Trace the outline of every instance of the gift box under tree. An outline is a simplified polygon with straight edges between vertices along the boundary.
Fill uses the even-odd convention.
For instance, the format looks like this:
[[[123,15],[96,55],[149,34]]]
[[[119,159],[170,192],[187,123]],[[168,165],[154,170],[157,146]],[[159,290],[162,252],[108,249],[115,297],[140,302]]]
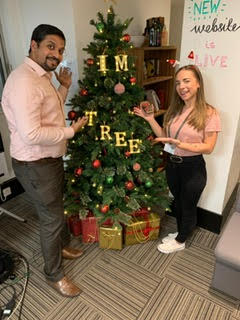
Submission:
[[[74,237],[78,237],[82,233],[81,220],[79,216],[79,214],[74,214],[68,217],[68,227],[70,232]]]
[[[124,247],[123,246],[122,227],[119,225],[108,226],[104,225],[99,227],[99,246],[100,248],[109,249],[115,249],[120,250]]]
[[[82,242],[86,243],[97,242],[99,241],[99,230],[98,223],[96,217],[92,216],[88,216],[88,217],[81,219],[82,225]]]
[[[124,241],[125,245],[130,245],[140,243],[144,243],[150,240],[153,240],[158,239],[159,235],[160,223],[160,218],[159,214],[153,213],[148,213],[150,214],[139,215],[135,215],[133,216],[131,221],[124,227]]]

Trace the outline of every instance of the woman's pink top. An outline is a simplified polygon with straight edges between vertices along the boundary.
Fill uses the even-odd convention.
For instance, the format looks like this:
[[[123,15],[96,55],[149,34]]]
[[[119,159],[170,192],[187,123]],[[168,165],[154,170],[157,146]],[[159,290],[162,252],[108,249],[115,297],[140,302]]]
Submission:
[[[206,123],[205,130],[198,131],[192,127],[186,122],[181,129],[177,138],[178,139],[182,142],[189,143],[200,143],[204,142],[204,132],[220,132],[221,130],[221,125],[220,118],[218,113],[214,108],[214,112],[207,118]],[[171,138],[175,138],[175,136],[179,128],[188,115],[192,110],[192,108],[184,110],[183,111],[180,115],[176,116],[170,126],[170,136]],[[191,156],[198,155],[201,153],[196,153],[189,151],[184,150],[176,147],[174,155],[185,156]]]

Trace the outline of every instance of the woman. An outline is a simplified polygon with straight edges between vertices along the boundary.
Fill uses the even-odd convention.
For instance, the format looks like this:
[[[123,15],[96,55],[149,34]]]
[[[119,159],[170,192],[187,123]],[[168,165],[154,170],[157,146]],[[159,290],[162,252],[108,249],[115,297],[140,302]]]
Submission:
[[[185,249],[185,242],[196,226],[197,220],[197,204],[204,188],[206,184],[206,173],[205,162],[202,154],[210,154],[213,150],[216,143],[218,133],[220,130],[220,119],[216,109],[207,103],[205,99],[203,80],[199,69],[194,65],[188,65],[180,68],[176,73],[175,78],[176,89],[173,96],[172,102],[164,117],[163,128],[159,126],[152,113],[146,113],[142,107],[143,103],[138,107],[134,107],[134,113],[143,118],[148,122],[157,137],[155,140],[165,144],[164,149],[167,153],[166,175],[169,188],[174,197],[174,210],[176,214],[177,226],[177,232],[168,234],[168,236],[162,239],[163,243],[158,245],[158,251],[165,253],[170,253]]]

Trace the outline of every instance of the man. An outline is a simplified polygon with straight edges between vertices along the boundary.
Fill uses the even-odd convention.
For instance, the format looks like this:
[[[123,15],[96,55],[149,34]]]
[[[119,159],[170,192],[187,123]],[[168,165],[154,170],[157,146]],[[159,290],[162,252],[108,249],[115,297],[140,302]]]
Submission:
[[[10,133],[10,149],[13,168],[17,178],[32,199],[37,211],[40,222],[40,236],[42,252],[44,259],[44,273],[49,284],[61,294],[68,297],[73,297],[79,295],[81,290],[64,275],[62,267],[62,258],[74,259],[81,255],[82,251],[70,248],[62,248],[62,242],[61,235],[64,224],[63,195],[63,188],[64,174],[62,157],[66,150],[66,141],[74,136],[88,121],[87,117],[78,118],[70,127],[65,127],[64,104],[71,82],[71,72],[65,68],[60,68],[59,73],[55,72],[56,77],[60,84],[58,91],[51,82],[52,74],[62,60],[65,47],[65,38],[62,31],[52,25],[40,24],[33,32],[30,45],[29,56],[25,58],[24,63],[14,70],[7,79],[2,98],[2,106],[7,120]]]

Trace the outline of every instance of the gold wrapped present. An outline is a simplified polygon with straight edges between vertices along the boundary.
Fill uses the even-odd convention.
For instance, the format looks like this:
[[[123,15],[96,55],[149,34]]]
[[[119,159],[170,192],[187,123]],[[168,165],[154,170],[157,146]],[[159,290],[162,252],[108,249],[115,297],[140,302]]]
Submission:
[[[159,234],[160,222],[160,216],[155,213],[151,213],[148,215],[133,217],[131,220],[125,227],[124,231],[125,245],[130,245],[138,243],[144,243],[150,240],[153,240],[158,239]]]
[[[100,248],[111,249],[116,249],[121,250],[123,246],[122,231],[122,227],[120,226],[115,226],[111,227],[107,226],[101,226],[99,230],[99,246]]]

